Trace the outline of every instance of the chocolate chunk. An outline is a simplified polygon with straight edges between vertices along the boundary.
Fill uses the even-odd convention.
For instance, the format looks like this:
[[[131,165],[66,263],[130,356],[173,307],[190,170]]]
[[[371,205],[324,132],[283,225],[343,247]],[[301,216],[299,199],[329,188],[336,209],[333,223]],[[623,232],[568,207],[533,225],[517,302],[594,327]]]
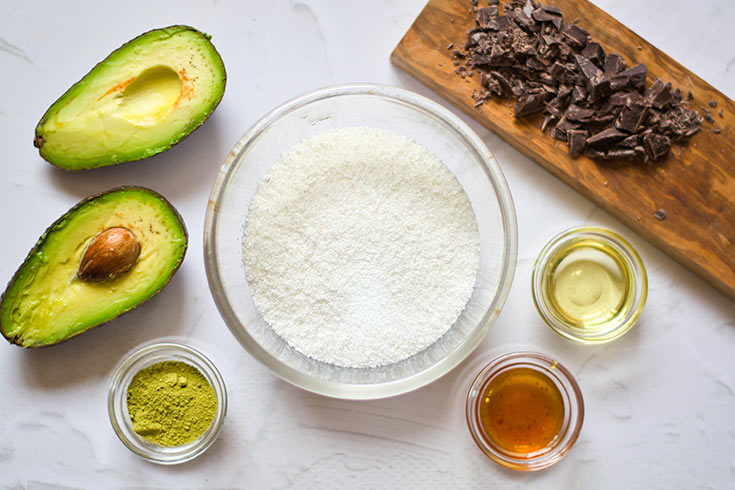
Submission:
[[[603,48],[600,43],[596,42],[589,42],[586,47],[582,51],[582,55],[584,56],[592,62],[598,67],[603,68],[605,61],[605,53]]]
[[[531,57],[531,58],[526,59],[526,63],[525,61],[526,66],[534,70],[541,71],[546,69],[547,67],[540,61],[536,58]],[[544,75],[546,74],[541,74]]]
[[[483,73],[481,76],[481,84],[491,92],[501,97],[505,95],[503,88],[493,76],[489,73]]]
[[[717,107],[717,103],[712,99],[708,102],[708,104],[711,108],[715,108]]]
[[[647,72],[647,68],[645,64],[640,64],[611,76],[611,90],[616,91],[628,88],[642,89],[645,83]]]
[[[564,23],[560,29],[561,33],[567,41],[569,45],[575,48],[582,48],[586,46],[589,36],[588,32],[573,24],[569,23]]]
[[[588,120],[593,117],[596,113],[595,109],[585,108],[581,107],[575,104],[571,104],[564,113],[564,117],[572,121],[583,122]]]
[[[606,155],[604,151],[592,149],[589,149],[586,154],[589,158],[594,159],[605,159]]]
[[[604,62],[604,71],[607,76],[611,76],[616,74],[626,69],[626,64],[623,58],[618,54],[613,53],[607,55]]]
[[[555,126],[551,134],[552,138],[563,141],[567,141],[567,131],[580,128],[580,124],[572,122],[563,117]]]
[[[648,113],[649,107],[646,103],[643,103],[634,97],[629,96],[625,106],[615,122],[615,127],[629,133],[634,133],[638,131]]]
[[[657,78],[651,86],[646,90],[644,95],[654,107],[661,109],[674,100],[674,98],[670,90],[670,84],[665,84],[661,79]]]
[[[512,56],[510,51],[502,47],[500,44],[497,43],[493,45],[491,53],[489,58],[487,64],[493,67],[508,66],[513,66],[514,60]]]
[[[714,119],[711,114],[708,110],[703,108],[703,112],[704,116],[703,116],[706,121],[710,123],[714,123]]]
[[[634,148],[639,146],[641,137],[636,134],[627,137],[617,144],[617,146],[625,148]]]
[[[666,213],[664,209],[662,208],[660,208],[653,213],[655,218],[662,221],[666,219]]]
[[[604,130],[586,139],[588,145],[594,148],[603,148],[608,147],[617,142],[624,139],[627,135],[616,128],[612,127]]]
[[[567,136],[567,140],[569,147],[571,156],[576,157],[582,154],[586,147],[586,140],[589,133],[585,130],[577,130],[571,129],[566,132]]]
[[[519,117],[536,112],[544,108],[546,102],[553,96],[547,92],[541,92],[539,93],[530,93],[520,97],[518,100],[514,110],[515,117]]]
[[[650,132],[643,137],[643,145],[647,155],[650,159],[655,161],[665,156],[669,153],[671,146],[671,139],[665,136]]]
[[[620,148],[613,148],[605,152],[604,159],[610,160],[619,159],[625,159],[629,160],[634,159],[637,157],[636,151],[634,149]]]
[[[559,15],[557,16],[562,16],[562,11],[559,7],[548,5],[542,5],[540,8],[544,10],[546,12],[550,14]]]
[[[555,116],[551,114],[547,114],[544,118],[544,119],[541,126],[541,130],[542,132],[546,130],[551,124],[555,124],[558,120],[558,117]]]
[[[588,59],[583,56],[574,54],[574,60],[578,67],[583,77],[584,82],[588,91],[591,91],[595,81],[601,79],[604,73]]]
[[[587,90],[582,86],[578,86],[580,85],[574,87],[572,94],[572,103],[576,104],[586,100],[587,96]]]
[[[479,9],[476,13],[476,22],[478,26],[484,29],[488,28],[489,24],[497,17],[498,11],[498,6],[490,6],[490,7]]]
[[[543,6],[533,11],[532,15],[533,19],[539,22],[551,22],[555,27],[558,31],[561,27],[562,23],[562,15],[561,10],[555,7]]]

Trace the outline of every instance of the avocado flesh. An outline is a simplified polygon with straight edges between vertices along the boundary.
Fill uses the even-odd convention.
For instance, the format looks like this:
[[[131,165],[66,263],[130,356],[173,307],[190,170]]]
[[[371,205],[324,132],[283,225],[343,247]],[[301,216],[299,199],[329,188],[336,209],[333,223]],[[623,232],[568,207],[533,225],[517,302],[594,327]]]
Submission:
[[[188,26],[173,26],[147,32],[117,49],[95,67],[51,106],[38,124],[34,141],[44,159],[57,166],[70,170],[87,169],[146,158],[169,149],[203,123],[214,110],[223,96],[226,80],[224,65],[208,36]]]
[[[12,342],[28,348],[54,344],[106,322],[144,302],[166,285],[183,259],[187,246],[187,235],[184,225],[175,209],[159,195],[145,188],[130,187],[115,189],[83,201],[56,221],[43,235],[11,281],[0,303],[0,327],[4,336]],[[100,232],[121,225],[134,233],[140,243],[140,254],[134,266],[122,276],[106,282],[85,282],[76,277],[80,260],[90,241]]]

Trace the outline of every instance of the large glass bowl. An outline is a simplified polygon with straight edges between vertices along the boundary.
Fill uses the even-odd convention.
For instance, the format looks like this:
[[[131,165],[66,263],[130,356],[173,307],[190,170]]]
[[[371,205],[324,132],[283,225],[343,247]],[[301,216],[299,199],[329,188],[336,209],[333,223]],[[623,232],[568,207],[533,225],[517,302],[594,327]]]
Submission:
[[[257,359],[286,381],[309,391],[338,398],[367,399],[397,395],[423,386],[447,373],[469,355],[482,339],[498,315],[510,289],[517,256],[517,231],[515,213],[507,183],[494,157],[476,134],[456,116],[435,102],[406,90],[373,84],[354,84],[320,89],[288,101],[265,116],[246,132],[229,154],[213,186],[206,216],[204,235],[204,255],[209,285],[221,315],[237,340]],[[430,347],[403,361],[376,368],[346,368],[314,360],[293,349],[264,321],[253,301],[242,263],[242,236],[249,204],[260,182],[282,153],[308,136],[328,129],[355,126],[382,128],[411,137],[439,157],[457,178],[469,197],[477,219],[480,238],[480,260],[477,280],[471,297],[463,312],[449,331]]]

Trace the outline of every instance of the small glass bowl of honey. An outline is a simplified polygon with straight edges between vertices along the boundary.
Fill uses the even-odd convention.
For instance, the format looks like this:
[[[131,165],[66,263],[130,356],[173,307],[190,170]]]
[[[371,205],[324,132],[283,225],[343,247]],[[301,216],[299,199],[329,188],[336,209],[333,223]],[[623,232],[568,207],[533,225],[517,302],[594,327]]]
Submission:
[[[540,253],[534,266],[532,281],[533,299],[542,318],[554,331],[567,338],[582,343],[593,344],[611,341],[626,333],[638,320],[647,299],[647,274],[641,258],[629,243],[619,235],[607,229],[598,227],[575,227],[553,237]]]
[[[491,459],[501,465],[515,470],[528,471],[539,470],[554,464],[564,457],[576,442],[582,426],[584,415],[584,405],[581,392],[574,378],[566,368],[553,359],[543,354],[531,352],[515,352],[498,357],[483,368],[472,383],[466,401],[466,418],[469,430],[477,446]]]

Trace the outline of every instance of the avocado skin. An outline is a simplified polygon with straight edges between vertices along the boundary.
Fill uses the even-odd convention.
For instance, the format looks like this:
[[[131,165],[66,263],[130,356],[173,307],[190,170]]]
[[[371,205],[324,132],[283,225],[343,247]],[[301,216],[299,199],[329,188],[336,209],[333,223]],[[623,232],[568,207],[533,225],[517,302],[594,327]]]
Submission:
[[[145,159],[167,151],[190,135],[210,118],[223,98],[227,83],[227,73],[221,56],[211,41],[212,36],[193,27],[181,24],[161,28],[152,29],[143,33],[128,41],[108,54],[103,60],[99,62],[52,103],[43,115],[36,127],[33,142],[33,146],[37,148],[42,159],[54,166],[69,172],[73,172],[137,161]],[[54,107],[79,85],[86,77],[101,65],[113,54],[124,49],[142,37],[158,31],[168,31],[166,30],[178,31],[183,30],[190,31],[200,36],[208,41],[211,48],[212,53],[216,55],[216,61],[222,71],[222,90],[210,110],[203,119],[178,137],[170,140],[168,144],[135,158],[118,161],[101,162],[91,167],[71,168],[57,163],[46,157],[41,150],[44,144],[42,129]]]
[[[12,344],[27,348],[49,347],[66,341],[99,326],[103,325],[136,308],[158,294],[168,284],[179,269],[188,249],[188,231],[182,217],[176,208],[164,196],[149,188],[131,185],[129,186],[121,186],[90,196],[77,203],[47,228],[27,255],[8,283],[5,290],[0,298],[0,307],[4,303],[6,295],[14,282],[22,271],[23,267],[44,243],[48,236],[53,231],[78,209],[88,202],[108,194],[125,190],[138,190],[151,194],[165,203],[177,221],[184,235],[185,243],[181,256],[175,265],[168,278],[154,293],[142,301],[120,312],[108,320],[75,333],[57,342],[45,344],[31,345],[23,345],[18,338],[8,336],[0,318],[0,331],[5,339]]]

